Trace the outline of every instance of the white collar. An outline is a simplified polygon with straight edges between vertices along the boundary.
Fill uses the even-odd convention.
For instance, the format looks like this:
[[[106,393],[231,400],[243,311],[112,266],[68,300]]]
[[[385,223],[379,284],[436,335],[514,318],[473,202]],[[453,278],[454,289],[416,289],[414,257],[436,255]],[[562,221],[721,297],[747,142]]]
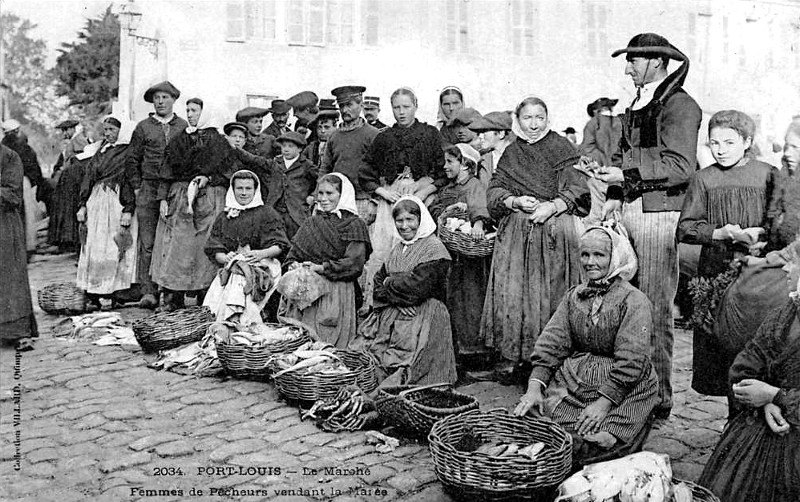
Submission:
[[[300,156],[299,154],[298,156],[291,160],[284,159],[285,166],[287,170],[290,169],[293,164],[299,160]]]
[[[644,84],[638,92],[639,98],[634,100],[631,107],[634,110],[639,110],[651,102],[654,96],[654,94],[659,85],[667,78],[665,76],[658,80]]]

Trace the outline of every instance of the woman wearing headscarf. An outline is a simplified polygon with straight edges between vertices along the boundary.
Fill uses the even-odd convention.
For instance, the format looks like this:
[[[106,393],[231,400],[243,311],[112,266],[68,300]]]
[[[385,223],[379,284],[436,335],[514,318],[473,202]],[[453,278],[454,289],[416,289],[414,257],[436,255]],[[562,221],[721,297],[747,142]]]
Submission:
[[[589,211],[590,197],[585,176],[572,166],[580,160],[577,150],[567,139],[549,129],[547,106],[540,98],[528,97],[516,107],[512,128],[517,139],[506,148],[491,181],[487,195],[490,214],[498,224],[491,271],[481,323],[481,336],[489,346],[499,351],[502,358],[498,365],[498,378],[507,379],[515,367],[532,352],[536,339],[558,306],[565,292],[581,280],[575,216],[585,216]]]
[[[628,282],[636,273],[638,263],[628,238],[607,227],[592,227],[580,238],[580,260],[589,281],[569,290],[536,342],[531,356],[532,368],[527,390],[514,412],[523,416],[532,410],[548,415],[574,435],[576,458],[592,456],[616,446],[620,447],[630,444],[640,432],[657,401],[658,381],[650,357],[650,335],[652,328],[652,306],[646,296]]]
[[[125,176],[125,163],[133,128],[132,124],[125,124],[124,129],[120,120],[109,116],[103,122],[104,138],[102,142],[90,145],[84,151],[97,150],[90,159],[80,186],[80,207],[77,212],[77,221],[86,224],[86,242],[82,246],[79,258],[76,285],[86,292],[93,307],[99,308],[99,297],[112,295],[116,292],[128,289],[136,280],[136,271],[138,224],[131,216],[135,209],[135,195]]]
[[[261,313],[275,289],[280,275],[280,260],[290,248],[281,217],[271,208],[264,205],[261,194],[259,177],[251,171],[241,170],[234,173],[225,197],[224,212],[216,217],[204,249],[205,253],[218,272],[205,297],[203,304],[211,309],[218,321],[232,320],[244,325],[261,322]]]
[[[23,220],[24,213],[23,202],[23,164],[17,153],[4,145],[0,145],[0,234],[2,238],[0,242],[0,274],[3,286],[0,290],[0,342],[13,345],[19,350],[33,350],[32,338],[38,337],[38,329],[32,306],[31,292],[28,277],[26,244]]]
[[[347,348],[356,333],[357,311],[362,301],[358,279],[372,250],[366,223],[358,217],[354,187],[347,177],[339,173],[330,173],[322,177],[318,183],[314,213],[302,225],[292,240],[292,246],[285,264],[289,270],[306,267],[318,276],[328,292],[307,306],[288,299],[284,306],[286,316],[297,319],[310,326],[316,331],[317,339],[331,344],[339,348]]]
[[[420,385],[442,382],[455,382],[457,378],[455,358],[449,314],[445,306],[450,255],[435,234],[436,226],[424,203],[416,196],[403,196],[394,205],[392,209],[398,241],[374,279],[374,309],[359,327],[359,336],[355,346],[367,350],[376,360],[384,386],[401,385]]]
[[[721,437],[698,482],[712,490],[722,500],[729,502],[792,502],[800,500],[800,386],[800,319],[797,314],[800,303],[800,243],[796,242],[789,248],[790,260],[784,269],[791,294],[783,306],[772,310],[760,326],[755,336],[737,356],[729,372],[733,396],[740,403],[742,411],[730,420]]]
[[[228,142],[209,122],[209,114],[204,113],[202,100],[197,97],[187,100],[187,119],[190,126],[168,143],[160,174],[160,181],[157,197],[160,202],[160,217],[155,240],[150,271],[152,280],[162,288],[164,295],[160,310],[169,311],[182,307],[185,292],[196,292],[200,303],[216,272],[216,267],[205,258],[204,248],[215,219],[222,212],[230,173],[227,161],[230,150]]]
[[[460,110],[464,109],[464,102],[462,90],[455,86],[447,86],[441,92],[439,96],[439,101],[438,124],[443,146],[454,145],[460,142],[457,134],[463,125],[455,122],[455,120]]]
[[[394,222],[391,216],[391,206],[403,195],[415,195],[427,203],[431,202],[436,191],[448,183],[444,170],[444,157],[439,134],[435,127],[418,121],[415,117],[418,103],[416,96],[411,89],[403,87],[394,91],[391,97],[392,107],[396,122],[392,127],[383,130],[374,138],[367,156],[367,166],[358,174],[361,187],[379,201],[375,221],[369,229],[373,252],[365,270],[366,300],[370,305],[372,279],[392,248],[396,244]]]

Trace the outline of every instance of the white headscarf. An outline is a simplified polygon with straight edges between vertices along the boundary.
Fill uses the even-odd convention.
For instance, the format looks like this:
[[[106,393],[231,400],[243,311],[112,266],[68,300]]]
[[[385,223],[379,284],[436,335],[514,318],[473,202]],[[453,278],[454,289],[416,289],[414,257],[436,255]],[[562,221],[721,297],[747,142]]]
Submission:
[[[416,196],[412,195],[404,195],[398,199],[392,207],[393,213],[396,206],[402,201],[407,200],[416,204],[420,209],[420,223],[415,236],[409,240],[404,240],[395,226],[395,231],[396,235],[403,245],[408,246],[416,242],[433,234],[436,230],[436,224],[433,219],[423,201]]]
[[[236,218],[242,211],[258,207],[264,205],[261,194],[260,187],[260,181],[257,175],[251,171],[247,170],[238,170],[232,177],[226,194],[224,211],[226,212],[228,218]],[[238,176],[241,178],[255,179],[255,194],[251,202],[245,205],[239,204],[235,197],[233,184],[235,180],[240,173],[246,174],[249,176]]]
[[[347,211],[357,216],[358,216],[354,187],[348,178],[340,173],[333,172],[325,175],[326,176],[335,176],[340,179],[342,187],[339,200],[335,208],[329,212],[336,214],[340,219],[342,216],[341,211]],[[325,212],[321,208],[320,204],[316,202],[314,209],[315,212]]]
[[[611,249],[610,261],[608,271],[602,281],[608,281],[615,277],[618,277],[623,280],[630,281],[636,273],[638,265],[637,258],[627,235],[622,235],[613,229],[606,226],[592,226],[583,233],[581,240],[589,238],[589,233],[600,232],[606,235],[610,241]]]
[[[454,116],[447,118],[442,106],[442,98],[445,93],[451,91],[456,91],[461,97],[462,105],[462,109],[466,107],[463,96],[463,91],[456,86],[446,86],[440,91],[439,98],[439,103],[437,115],[437,122],[439,130],[446,125],[452,125]]]
[[[544,138],[550,132],[550,115],[548,111],[547,115],[547,124],[545,129],[539,137],[532,138],[523,131],[520,125],[516,111],[512,115],[512,131],[516,136],[530,144],[534,144]],[[526,99],[533,98],[542,99],[535,96],[531,95],[525,97],[520,103],[524,102]]]
[[[191,125],[187,126],[186,131],[189,135],[199,130],[210,128],[221,130],[223,121],[218,112],[208,104],[205,103],[201,111],[197,126],[193,128]]]
[[[126,145],[130,143],[135,127],[134,123],[128,120],[120,120],[120,129],[118,133],[117,139],[113,144],[108,142],[104,139],[101,141],[97,141],[86,146],[83,151],[75,155],[77,159],[82,160],[90,158],[99,152],[104,152],[109,148],[113,146]],[[110,115],[103,118],[101,125],[108,118],[117,118]]]

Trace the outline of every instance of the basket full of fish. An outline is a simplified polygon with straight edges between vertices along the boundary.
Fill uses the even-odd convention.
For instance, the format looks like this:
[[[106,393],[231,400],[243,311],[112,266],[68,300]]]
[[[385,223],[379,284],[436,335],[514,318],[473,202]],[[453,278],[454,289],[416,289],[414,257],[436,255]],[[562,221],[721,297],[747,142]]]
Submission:
[[[215,331],[217,355],[223,367],[228,374],[234,377],[243,379],[266,380],[269,376],[268,361],[271,356],[294,351],[304,344],[311,341],[310,332],[303,326],[289,323],[271,324],[255,324],[245,327],[229,323],[216,323],[208,330]]]
[[[473,410],[443,418],[434,424],[428,437],[429,444],[436,475],[450,493],[460,498],[474,498],[482,500],[534,499],[551,500],[556,488],[569,474],[572,463],[572,438],[561,426],[546,418],[512,416],[505,410],[493,410],[485,412]]]
[[[372,392],[378,385],[375,364],[371,357],[364,352],[351,350],[336,349],[332,345],[321,342],[307,342],[291,353],[273,355],[269,359],[267,366],[272,374],[273,380],[279,392],[287,398],[304,401],[314,401],[335,397],[341,389],[349,385],[355,385],[365,392]]]
[[[136,339],[144,352],[149,353],[176,348],[203,339],[208,328],[214,320],[214,316],[208,307],[194,306],[174,311],[158,313],[135,321],[132,326]]]

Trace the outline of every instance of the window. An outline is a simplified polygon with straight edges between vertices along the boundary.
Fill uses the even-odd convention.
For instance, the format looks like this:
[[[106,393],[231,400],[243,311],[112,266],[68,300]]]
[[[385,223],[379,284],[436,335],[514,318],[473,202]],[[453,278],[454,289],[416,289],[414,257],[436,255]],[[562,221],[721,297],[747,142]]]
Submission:
[[[593,4],[586,4],[585,16],[586,14],[586,28],[588,48],[589,55],[593,57],[608,57],[609,53],[606,33],[608,28],[607,24],[608,14],[608,10],[605,5]]]
[[[328,0],[327,7],[327,43],[339,45],[351,45],[353,42],[353,29],[354,9],[353,0]]]
[[[365,4],[363,4],[365,9],[364,26],[365,44],[373,46],[378,44],[378,37],[379,27],[378,0],[366,0]]]
[[[533,55],[534,47],[534,25],[536,18],[536,12],[533,0],[512,0],[510,12],[511,20],[511,30],[510,28],[512,50],[514,55],[527,56]]]
[[[231,41],[262,40],[274,41],[276,37],[276,23],[275,0],[228,0],[227,5],[227,39]]]
[[[469,53],[468,25],[469,18],[468,13],[468,0],[446,0],[446,47],[449,52]]]
[[[265,108],[269,108],[273,100],[279,98],[275,95],[253,94],[247,94],[246,97],[247,102],[247,106],[254,107]]]
[[[353,21],[355,14],[354,0],[288,0],[287,5],[287,38],[289,43],[295,45],[324,45],[328,44],[343,45],[352,45],[354,37],[354,26]]]

